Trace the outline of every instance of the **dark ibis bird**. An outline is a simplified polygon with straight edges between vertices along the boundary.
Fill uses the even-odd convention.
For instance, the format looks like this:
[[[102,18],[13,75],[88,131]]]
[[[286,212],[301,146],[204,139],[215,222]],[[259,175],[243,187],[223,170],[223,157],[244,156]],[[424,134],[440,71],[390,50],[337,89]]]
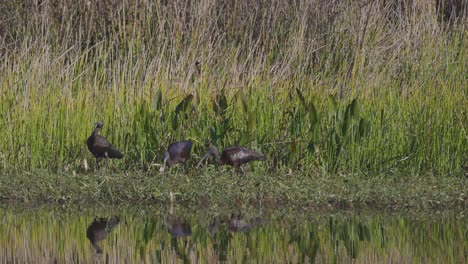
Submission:
[[[171,143],[168,148],[163,157],[163,166],[161,169],[162,172],[166,166],[170,167],[178,163],[182,163],[185,167],[186,162],[190,156],[193,143],[194,142],[190,141],[186,140],[187,141],[180,141]]]
[[[230,165],[236,168],[240,168],[240,165],[253,161],[258,160],[264,160],[265,156],[258,152],[241,147],[231,147],[224,149],[220,155],[218,150],[215,146],[211,145],[206,153],[201,159],[197,165],[197,167],[210,155],[214,155],[216,162],[220,165]]]
[[[115,158],[119,159],[123,158],[123,155],[105,138],[99,134],[99,132],[103,126],[103,122],[97,122],[93,124],[97,125],[96,126],[91,135],[87,140],[87,145],[90,152],[95,156],[97,168],[99,168],[99,158],[106,158],[106,165],[109,158]]]
[[[102,248],[99,246],[98,242],[105,239],[107,236],[111,231],[119,222],[119,218],[117,217],[113,217],[111,218],[95,218],[93,222],[89,225],[86,231],[87,238],[88,238],[92,245],[96,250],[97,255],[98,254],[102,254],[103,252]]]

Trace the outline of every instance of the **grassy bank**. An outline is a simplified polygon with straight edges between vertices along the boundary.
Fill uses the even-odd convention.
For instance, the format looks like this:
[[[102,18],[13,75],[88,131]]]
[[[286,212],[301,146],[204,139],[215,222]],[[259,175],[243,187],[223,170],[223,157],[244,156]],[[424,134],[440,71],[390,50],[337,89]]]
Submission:
[[[165,207],[171,204],[180,205],[194,209],[221,208],[261,208],[272,209],[284,207],[302,209],[309,209],[321,211],[359,209],[427,211],[444,210],[466,210],[468,206],[466,178],[425,176],[379,175],[372,177],[348,176],[310,177],[303,175],[285,175],[281,174],[249,173],[242,176],[228,171],[220,172],[209,168],[200,174],[196,173],[188,175],[178,174],[110,173],[93,173],[81,175],[74,175],[69,173],[51,174],[47,172],[24,173],[13,176],[0,175],[0,201],[3,206],[14,207],[35,207],[43,205],[86,208],[114,206],[144,206]]]
[[[121,170],[147,169],[154,160],[159,160],[170,141],[190,138],[195,141],[194,152],[199,157],[209,143],[223,147],[240,144],[264,152],[268,160],[258,166],[260,171],[288,169],[299,170],[303,174],[356,173],[372,175],[388,172],[447,175],[459,174],[467,161],[467,53],[466,17],[460,12],[447,15],[445,7],[397,4],[389,1],[366,4],[353,1],[324,5],[319,1],[307,1],[296,4],[279,1],[267,6],[249,1],[227,4],[217,1],[205,0],[198,3],[148,3],[144,1],[108,1],[90,2],[78,1],[46,2],[38,5],[13,2],[2,5],[0,81],[0,171],[13,173],[41,169],[59,172],[69,169],[79,171],[84,159],[92,159],[84,144],[92,129],[91,122],[103,119],[105,126],[103,132],[125,155],[123,162],[115,163]],[[194,65],[200,61],[200,70]]]

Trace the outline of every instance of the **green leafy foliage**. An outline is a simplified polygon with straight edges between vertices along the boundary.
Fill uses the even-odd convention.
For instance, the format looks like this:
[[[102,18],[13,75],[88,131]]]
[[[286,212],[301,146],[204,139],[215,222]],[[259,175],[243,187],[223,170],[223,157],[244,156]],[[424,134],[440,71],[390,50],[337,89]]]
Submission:
[[[290,3],[268,7],[259,3],[236,2],[230,10],[219,2],[185,6],[186,12],[171,12],[167,10],[180,10],[176,3],[156,4],[143,7],[131,1],[116,5],[62,1],[49,1],[38,7],[9,1],[4,7],[12,12],[0,12],[1,29],[0,59],[0,171],[30,170],[37,169],[82,171],[84,160],[92,159],[84,143],[92,130],[92,122],[104,120],[103,135],[125,154],[125,159],[110,163],[120,169],[147,169],[162,156],[166,147],[174,140],[192,139],[195,143],[193,153],[196,159],[210,143],[222,148],[239,144],[259,151],[266,155],[266,161],[252,165],[260,170],[298,171],[308,175],[336,173],[372,175],[384,171],[436,172],[442,175],[460,175],[467,161],[466,60],[465,16],[448,26],[428,13],[401,12],[397,16],[390,5],[383,8],[355,3],[345,7],[338,4],[326,5],[312,1],[301,6]]]

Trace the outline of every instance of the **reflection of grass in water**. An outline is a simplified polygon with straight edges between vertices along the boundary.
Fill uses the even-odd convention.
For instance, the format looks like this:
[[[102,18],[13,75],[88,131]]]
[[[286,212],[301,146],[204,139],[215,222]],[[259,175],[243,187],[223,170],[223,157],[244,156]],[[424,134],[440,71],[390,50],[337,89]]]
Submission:
[[[151,216],[139,216],[127,215],[121,216],[122,223],[114,229],[102,243],[104,256],[112,262],[125,262],[183,261],[182,255],[188,261],[212,262],[223,256],[228,262],[250,261],[255,260],[260,262],[283,261],[303,262],[313,259],[317,262],[349,261],[354,257],[358,263],[393,262],[419,262],[436,261],[464,263],[465,259],[464,251],[467,245],[464,236],[466,232],[466,221],[444,216],[434,218],[425,216],[411,217],[380,215],[356,217],[346,216],[321,216],[307,217],[307,221],[296,218],[266,221],[244,233],[231,232],[221,225],[213,237],[207,227],[210,222],[210,214],[202,216],[186,218],[193,232],[189,237],[175,238],[164,229],[162,218]],[[41,262],[66,262],[75,261],[86,262],[96,258],[94,249],[86,237],[86,228],[93,220],[93,215],[79,215],[46,211],[13,213],[9,211],[1,211],[3,223],[0,227],[2,256],[1,262],[10,261],[27,262],[33,260]],[[146,237],[150,225],[156,227],[149,237]],[[246,217],[245,222],[256,220]]]
[[[7,32],[2,49],[0,92],[1,98],[0,169],[6,171],[44,169],[79,171],[83,158],[91,159],[84,143],[92,129],[88,123],[101,120],[106,123],[103,132],[125,155],[125,160],[111,163],[122,170],[147,168],[154,157],[157,161],[171,141],[190,138],[195,140],[194,154],[202,153],[209,142],[221,147],[239,144],[253,147],[266,155],[267,161],[253,166],[260,169],[303,171],[308,174],[347,173],[409,172],[414,173],[429,172],[445,175],[460,171],[467,153],[466,116],[466,57],[465,17],[447,27],[430,8],[415,12],[382,3],[362,6],[358,3],[324,5],[313,1],[297,6],[293,4],[264,5],[250,1],[237,1],[231,9],[220,3],[205,0],[199,5],[188,5],[183,13],[177,4],[141,6],[130,1],[115,6],[101,1],[85,4],[80,1],[47,2],[40,6],[22,5],[10,0],[2,14],[0,32]],[[355,111],[346,111],[356,97]],[[201,72],[195,66],[195,61],[201,61]]]

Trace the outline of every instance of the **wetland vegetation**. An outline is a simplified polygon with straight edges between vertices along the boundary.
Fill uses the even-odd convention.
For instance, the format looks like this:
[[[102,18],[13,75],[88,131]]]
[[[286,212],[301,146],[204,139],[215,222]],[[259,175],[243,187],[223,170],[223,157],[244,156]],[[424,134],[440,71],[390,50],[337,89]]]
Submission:
[[[467,113],[468,62],[467,1],[344,0],[340,1],[298,0],[249,1],[209,0],[191,1],[103,0],[23,1],[0,2],[0,262],[193,263],[243,262],[334,263],[467,263],[468,156]],[[208,162],[198,169],[194,167],[211,144],[221,149],[239,144],[265,155],[265,161],[250,163],[242,173]],[[101,132],[125,156],[97,170],[85,143],[98,120],[105,124]],[[192,155],[184,171],[180,165],[159,171],[163,156],[171,141],[193,140]]]
[[[466,5],[448,1],[434,1],[428,4],[417,1],[337,1],[327,4],[322,1],[272,1],[268,4],[258,1],[71,1],[9,1],[2,3],[0,13],[0,198],[2,204],[79,203],[87,202],[110,203],[152,201],[170,201],[170,191],[177,201],[193,204],[269,204],[299,204],[304,207],[320,204],[351,204],[421,208],[467,208],[466,170],[468,153],[467,122],[468,52]],[[212,166],[184,175],[176,167],[161,176],[155,164],[161,161],[164,151],[171,142],[190,138],[194,143],[189,167],[193,168],[210,143],[221,148],[242,144],[265,155],[265,161],[252,164],[243,177]],[[124,155],[124,159],[111,162],[106,170],[94,172],[93,159],[85,144],[95,121],[104,121],[103,133]]]

